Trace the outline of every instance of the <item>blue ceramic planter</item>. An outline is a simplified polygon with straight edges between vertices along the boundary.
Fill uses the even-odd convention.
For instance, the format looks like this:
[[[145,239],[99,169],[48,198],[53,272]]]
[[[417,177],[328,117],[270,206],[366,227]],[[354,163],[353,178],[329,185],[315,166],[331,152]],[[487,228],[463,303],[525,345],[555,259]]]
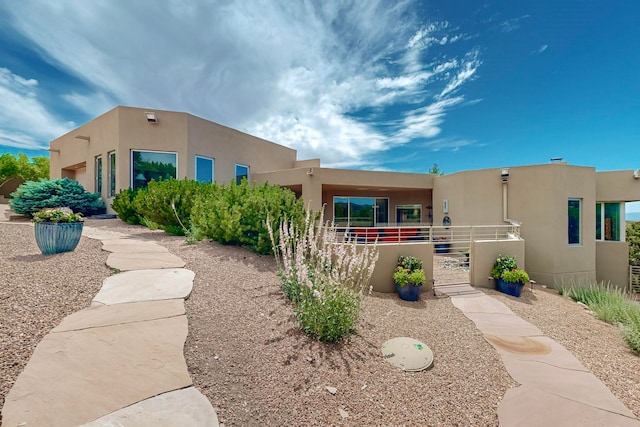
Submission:
[[[43,255],[47,255],[65,252],[73,251],[79,243],[82,234],[83,226],[83,222],[65,223],[39,222],[35,224],[35,234],[36,242]]]
[[[410,284],[404,285],[406,286],[401,286],[396,283],[395,285],[398,294],[401,299],[407,301],[418,301],[420,294],[422,290],[422,286],[418,286]]]
[[[497,289],[502,292],[516,297],[520,297],[524,284],[520,283],[505,282],[505,281],[501,279],[496,279],[496,285]]]

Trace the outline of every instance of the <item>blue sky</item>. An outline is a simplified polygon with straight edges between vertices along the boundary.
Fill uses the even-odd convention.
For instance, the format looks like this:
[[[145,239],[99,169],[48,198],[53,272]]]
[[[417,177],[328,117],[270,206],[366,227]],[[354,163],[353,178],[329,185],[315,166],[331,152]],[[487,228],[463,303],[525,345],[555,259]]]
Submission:
[[[599,170],[640,169],[637,145],[640,140],[640,56],[638,52],[640,3],[620,0],[453,1],[258,1],[143,0],[41,1],[24,0],[0,2],[0,150],[47,156],[48,141],[118,105],[185,111],[297,149],[301,158],[321,157],[323,166],[425,172],[436,162],[445,173],[471,169],[546,163],[553,157],[562,157],[571,164],[594,166]]]

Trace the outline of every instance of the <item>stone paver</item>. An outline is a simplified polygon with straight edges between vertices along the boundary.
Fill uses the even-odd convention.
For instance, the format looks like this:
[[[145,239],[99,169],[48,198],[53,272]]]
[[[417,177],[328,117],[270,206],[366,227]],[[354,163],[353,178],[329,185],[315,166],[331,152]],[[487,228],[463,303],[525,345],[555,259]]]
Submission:
[[[217,415],[208,400],[198,391],[194,387],[189,387],[156,396],[122,409],[79,427],[105,427],[124,426],[147,427],[169,426],[190,427],[218,427]]]
[[[437,296],[450,296],[472,295],[481,294],[481,292],[467,284],[454,284],[450,285],[438,285],[434,286],[434,294]]]
[[[521,386],[508,390],[498,407],[499,424],[504,427],[519,426],[630,426],[640,427],[640,422],[611,392],[602,382],[585,368],[571,353],[558,343],[547,337],[536,327],[517,316],[501,302],[484,294],[478,296],[452,297],[451,302],[467,317],[472,320],[488,341],[499,353],[507,371]]]
[[[219,423],[214,409],[206,397],[193,387],[183,355],[183,349],[188,329],[183,300],[190,295],[195,275],[192,271],[180,268],[186,264],[157,243],[131,238],[124,234],[84,226],[83,236],[103,241],[103,249],[111,251],[106,265],[125,272],[107,278],[91,307],[68,316],[39,343],[27,365],[7,395],[2,409],[3,425],[27,427],[32,426],[191,426],[217,427]]]
[[[498,415],[501,426],[536,427],[564,426],[571,427],[595,426],[638,427],[639,423],[634,417],[628,417],[605,411],[586,405],[525,385],[509,389],[498,406]]]
[[[108,230],[104,230],[84,225],[83,230],[82,236],[90,238],[97,240],[112,240],[118,238],[125,238],[129,236],[125,234],[118,232]]]
[[[110,304],[116,304],[135,301],[145,301],[181,298],[186,299],[190,295],[195,275],[192,271],[185,269],[156,269],[154,270],[133,270],[114,275],[106,279],[101,289],[94,298],[93,303]]]
[[[7,426],[73,426],[85,423],[158,394],[186,387],[192,384],[183,355],[183,347],[187,334],[187,320],[185,316],[50,334],[39,343],[31,359],[6,397],[6,402],[3,411],[3,424]]]
[[[128,253],[135,253],[139,252],[144,253],[165,253],[169,252],[168,249],[154,242],[128,238],[119,238],[115,239],[102,240],[103,245],[102,249],[109,252]]]
[[[112,305],[104,305],[92,307],[82,310],[66,317],[52,332],[65,332],[99,327],[119,325],[136,322],[141,322],[185,315],[184,303],[182,299],[173,299],[171,300],[136,302]]]
[[[181,268],[185,266],[185,262],[180,258],[168,252],[166,253],[112,253],[108,256],[106,264],[111,268],[123,271],[127,271],[143,269]]]

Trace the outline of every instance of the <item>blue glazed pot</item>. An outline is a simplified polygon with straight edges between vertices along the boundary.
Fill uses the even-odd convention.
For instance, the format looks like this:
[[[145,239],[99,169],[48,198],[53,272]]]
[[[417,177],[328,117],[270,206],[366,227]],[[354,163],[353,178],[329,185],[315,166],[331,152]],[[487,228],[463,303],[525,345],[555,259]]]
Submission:
[[[79,243],[82,234],[83,226],[83,222],[65,223],[39,222],[34,224],[35,228],[35,234],[36,242],[43,255],[47,255],[65,252],[73,251]]]
[[[413,284],[408,284],[404,286],[401,286],[396,283],[395,285],[398,294],[401,299],[407,301],[418,301],[420,294],[422,290],[422,286],[412,285]]]
[[[522,283],[505,282],[505,281],[501,279],[496,279],[496,285],[497,289],[502,292],[516,297],[520,297],[524,284]]]

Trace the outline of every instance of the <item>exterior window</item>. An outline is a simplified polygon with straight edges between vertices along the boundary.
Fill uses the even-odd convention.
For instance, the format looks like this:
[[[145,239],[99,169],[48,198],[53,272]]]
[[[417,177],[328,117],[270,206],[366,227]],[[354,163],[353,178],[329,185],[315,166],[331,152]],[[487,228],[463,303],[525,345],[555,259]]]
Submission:
[[[211,183],[214,181],[214,159],[200,156],[195,156],[195,179],[200,182],[204,182]]]
[[[388,198],[335,196],[334,199],[334,223],[338,226],[347,226],[360,227],[375,226],[382,223],[388,223]]]
[[[568,199],[568,241],[569,245],[581,245],[581,199]]]
[[[168,152],[143,151],[139,150],[131,150],[131,181],[133,190],[146,187],[151,180],[157,181],[177,178],[177,154]]]
[[[421,223],[421,213],[422,207],[419,203],[414,205],[396,205],[396,221],[399,223]]]
[[[115,151],[108,154],[109,162],[108,174],[109,178],[109,197],[114,197],[116,194],[116,155]]]
[[[99,194],[100,195],[102,195],[102,156],[97,156],[95,159],[95,192]]]
[[[238,164],[236,164],[235,169],[235,176],[236,184],[240,184],[241,183],[243,178],[245,178],[249,181],[249,166]]]
[[[621,229],[622,225],[621,220],[622,215],[621,214],[620,203],[596,203],[596,240],[615,241],[621,241]]]

